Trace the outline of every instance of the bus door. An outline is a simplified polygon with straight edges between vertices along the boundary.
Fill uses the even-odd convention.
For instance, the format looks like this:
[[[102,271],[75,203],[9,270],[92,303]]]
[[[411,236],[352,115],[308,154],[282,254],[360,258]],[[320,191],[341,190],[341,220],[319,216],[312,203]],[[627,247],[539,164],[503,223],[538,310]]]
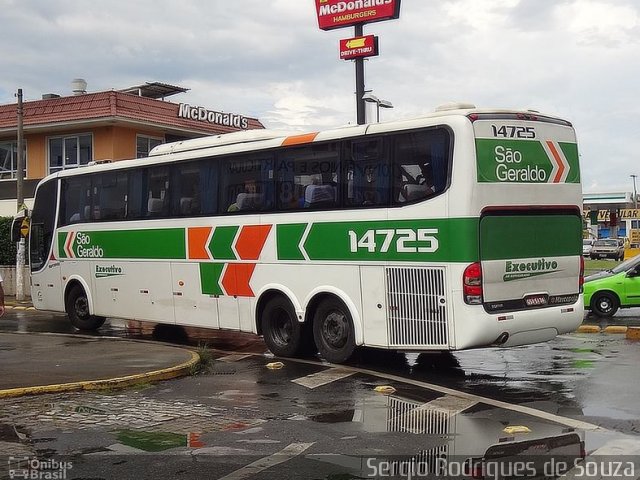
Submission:
[[[59,311],[64,311],[60,265],[55,248],[55,231],[58,184],[57,180],[51,180],[41,184],[38,188],[31,220],[29,239],[29,249],[31,273],[31,292],[34,306],[39,309]]]

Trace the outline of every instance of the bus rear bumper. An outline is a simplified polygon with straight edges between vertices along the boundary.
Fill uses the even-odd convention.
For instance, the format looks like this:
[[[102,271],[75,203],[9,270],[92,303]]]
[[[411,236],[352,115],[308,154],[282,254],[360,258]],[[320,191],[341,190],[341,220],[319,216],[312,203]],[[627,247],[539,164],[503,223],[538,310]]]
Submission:
[[[455,348],[459,350],[480,347],[510,347],[538,343],[551,340],[558,335],[575,331],[582,322],[584,315],[583,299],[581,294],[578,301],[571,305],[565,305],[532,310],[520,311],[498,314],[487,314],[482,307],[476,308],[474,314],[470,315],[471,323],[465,322],[468,328],[456,329]],[[475,308],[471,307],[465,305],[466,308]]]

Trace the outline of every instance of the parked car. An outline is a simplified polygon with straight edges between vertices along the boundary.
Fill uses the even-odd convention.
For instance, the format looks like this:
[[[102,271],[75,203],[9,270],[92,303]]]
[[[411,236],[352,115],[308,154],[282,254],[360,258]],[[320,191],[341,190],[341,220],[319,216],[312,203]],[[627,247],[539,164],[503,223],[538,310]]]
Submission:
[[[594,242],[595,244],[595,239],[583,239],[583,256],[589,256],[591,252]]]
[[[601,239],[594,242],[589,255],[591,259],[604,258],[610,258],[622,261],[624,258],[624,242],[622,239],[610,238],[608,239]]]
[[[584,289],[584,299],[585,307],[600,317],[612,317],[619,308],[627,308],[640,306],[640,256],[636,256],[608,270],[600,272],[585,278]]]

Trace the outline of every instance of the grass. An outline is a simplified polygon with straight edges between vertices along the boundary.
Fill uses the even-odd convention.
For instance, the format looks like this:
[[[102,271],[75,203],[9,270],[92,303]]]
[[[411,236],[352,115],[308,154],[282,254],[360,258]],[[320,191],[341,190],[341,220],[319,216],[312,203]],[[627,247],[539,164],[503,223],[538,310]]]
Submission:
[[[191,375],[196,375],[200,373],[205,373],[209,370],[213,363],[213,355],[207,343],[199,343],[196,352],[199,356],[200,359],[198,363],[193,366],[191,370]]]
[[[620,264],[620,262],[613,260],[604,259],[598,260],[585,259],[585,275],[587,275],[610,269]]]

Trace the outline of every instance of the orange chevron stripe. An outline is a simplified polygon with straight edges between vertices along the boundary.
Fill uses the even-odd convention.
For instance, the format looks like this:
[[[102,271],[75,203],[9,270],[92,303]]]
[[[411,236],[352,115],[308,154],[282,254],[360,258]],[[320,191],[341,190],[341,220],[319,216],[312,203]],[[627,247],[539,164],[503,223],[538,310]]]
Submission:
[[[242,297],[255,297],[255,295],[249,284],[256,265],[257,264],[243,263],[229,263],[226,268],[221,283],[227,295],[232,295]]]
[[[553,180],[553,183],[559,183],[562,177],[565,170],[565,167],[557,150],[555,146],[552,141],[547,141],[547,145],[553,156],[559,168],[557,173]]]
[[[242,227],[242,228],[235,245],[235,249],[242,260],[258,260],[270,231],[273,225],[250,225]]]
[[[213,227],[194,227],[192,228],[188,228],[188,258],[194,260],[209,260],[210,258],[207,248],[207,242]]]
[[[290,136],[283,141],[282,146],[289,146],[310,143],[315,139],[319,132],[313,132],[315,133],[310,133],[298,135]]]

